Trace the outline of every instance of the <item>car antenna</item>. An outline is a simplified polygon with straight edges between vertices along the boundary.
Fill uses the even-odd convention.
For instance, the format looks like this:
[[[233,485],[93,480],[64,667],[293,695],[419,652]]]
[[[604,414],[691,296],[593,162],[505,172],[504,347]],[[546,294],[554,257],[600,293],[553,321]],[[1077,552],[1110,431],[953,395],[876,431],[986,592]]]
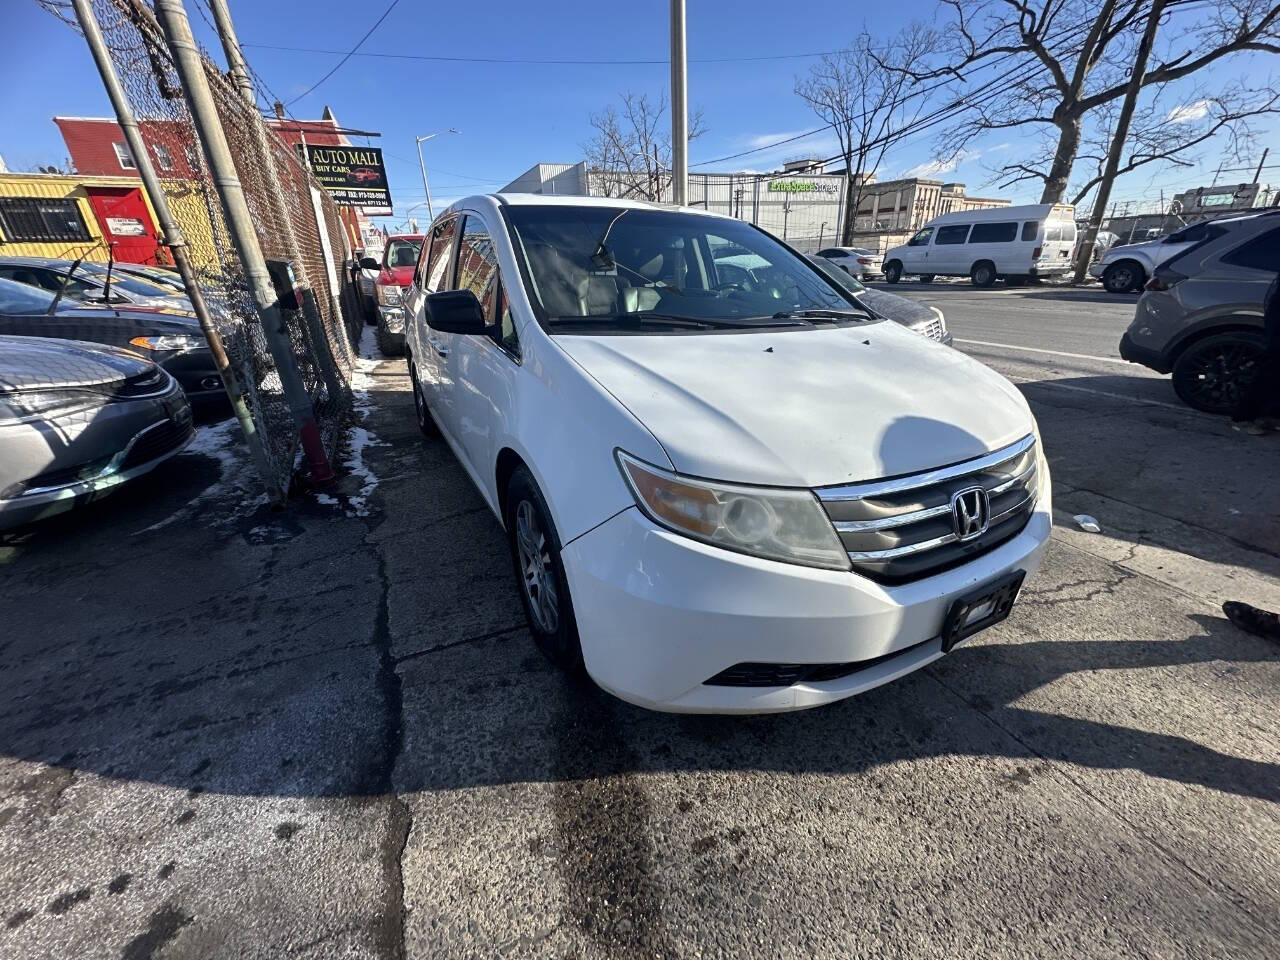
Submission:
[[[89,251],[84,251],[72,264],[69,270],[64,274],[62,283],[54,298],[49,305],[46,312],[46,316],[51,316],[54,312],[70,283],[72,276]]]
[[[109,307],[111,302],[110,290],[112,279],[112,272],[114,264],[113,243],[108,243],[108,258],[107,273],[104,290],[104,305]]]

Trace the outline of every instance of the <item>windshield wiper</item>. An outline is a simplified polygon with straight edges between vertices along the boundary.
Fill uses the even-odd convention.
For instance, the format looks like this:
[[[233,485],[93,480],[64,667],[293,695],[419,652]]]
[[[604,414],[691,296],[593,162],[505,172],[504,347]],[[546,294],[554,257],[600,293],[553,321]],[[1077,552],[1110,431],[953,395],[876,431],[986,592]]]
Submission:
[[[779,311],[773,315],[773,319],[804,319],[808,318],[821,319],[865,321],[876,319],[868,313],[848,310],[821,308],[800,308],[787,311]]]
[[[631,313],[624,313],[602,316],[563,316],[551,318],[548,322],[552,325],[576,325],[613,326],[623,328],[632,328],[642,325],[666,326],[696,329],[748,329],[768,327],[787,326],[809,322],[801,318],[791,318],[789,323],[770,323],[771,318],[697,318],[646,311]]]

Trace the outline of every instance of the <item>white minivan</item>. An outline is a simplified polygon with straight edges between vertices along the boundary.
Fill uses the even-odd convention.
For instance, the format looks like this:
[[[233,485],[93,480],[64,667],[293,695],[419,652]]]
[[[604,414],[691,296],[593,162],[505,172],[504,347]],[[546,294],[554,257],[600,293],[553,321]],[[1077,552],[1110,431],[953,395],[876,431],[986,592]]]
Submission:
[[[1050,481],[1034,419],[1020,391],[989,367],[865,310],[815,266],[780,241],[747,223],[701,211],[602,198],[490,194],[461,200],[435,219],[405,299],[407,359],[419,427],[445,440],[507,532],[512,563],[533,639],[555,664],[584,672],[613,695],[650,708],[692,712],[755,712],[800,709],[845,698],[918,669],[1008,614],[1024,581],[1037,567],[1051,528]]]
[[[1066,204],[1039,204],[981,209],[944,214],[931,220],[905,244],[891,248],[884,254],[884,277],[890,283],[896,283],[906,274],[916,275],[925,283],[937,276],[968,276],[976,287],[990,287],[998,278],[1014,285],[1030,278],[1064,274],[1071,269],[1071,255],[1077,238],[1073,206]]]

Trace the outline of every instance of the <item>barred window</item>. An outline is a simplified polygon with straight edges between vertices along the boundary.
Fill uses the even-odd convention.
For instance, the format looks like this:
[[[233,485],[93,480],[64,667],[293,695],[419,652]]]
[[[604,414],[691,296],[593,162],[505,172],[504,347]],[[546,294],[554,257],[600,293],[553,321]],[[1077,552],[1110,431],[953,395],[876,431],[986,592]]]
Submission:
[[[0,228],[5,242],[62,241],[88,241],[92,237],[75,200],[32,197],[0,197]]]

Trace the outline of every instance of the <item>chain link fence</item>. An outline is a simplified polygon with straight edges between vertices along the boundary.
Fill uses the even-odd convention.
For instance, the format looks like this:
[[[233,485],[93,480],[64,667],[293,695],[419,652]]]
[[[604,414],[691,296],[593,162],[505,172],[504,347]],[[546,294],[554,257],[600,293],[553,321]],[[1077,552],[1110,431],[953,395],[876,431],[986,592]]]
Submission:
[[[149,0],[91,0],[94,11],[174,217],[185,235],[196,276],[245,393],[254,424],[266,453],[268,490],[282,498],[287,493],[300,460],[299,428],[285,396],[277,361],[269,347],[246,275],[238,257],[174,65]],[[345,265],[350,249],[337,206],[319,186],[301,158],[265,122],[255,105],[249,104],[209,54],[201,50],[201,60],[265,259],[289,262],[302,293],[302,309],[280,311],[292,348],[292,356],[310,398],[328,457],[334,457],[352,401],[350,385],[361,322]],[[65,3],[47,2],[43,5],[74,27],[78,26]]]

